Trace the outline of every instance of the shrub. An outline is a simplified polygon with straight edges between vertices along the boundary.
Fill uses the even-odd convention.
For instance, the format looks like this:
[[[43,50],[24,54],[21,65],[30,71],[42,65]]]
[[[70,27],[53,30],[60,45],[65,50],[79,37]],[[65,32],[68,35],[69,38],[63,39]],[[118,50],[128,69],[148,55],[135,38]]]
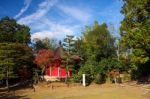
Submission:
[[[105,83],[106,79],[108,76],[109,71],[111,71],[113,69],[118,69],[120,71],[124,71],[125,69],[125,65],[121,62],[114,59],[102,59],[99,63],[93,60],[88,59],[83,66],[82,65],[78,73],[74,75],[73,76],[72,78],[74,82],[81,82],[82,78],[82,74],[86,74],[86,80],[88,84],[89,84],[94,81],[94,82],[98,84]]]
[[[105,83],[106,79],[106,75],[104,75],[100,73],[98,73],[95,77],[94,81],[96,84],[100,84]]]

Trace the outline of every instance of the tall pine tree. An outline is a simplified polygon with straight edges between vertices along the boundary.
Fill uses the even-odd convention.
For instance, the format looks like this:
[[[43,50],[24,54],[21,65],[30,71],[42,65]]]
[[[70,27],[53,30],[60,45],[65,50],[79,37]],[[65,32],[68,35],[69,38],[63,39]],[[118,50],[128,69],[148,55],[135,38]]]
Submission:
[[[28,45],[30,41],[30,30],[27,26],[21,25],[16,22],[17,21],[8,17],[5,17],[0,20],[0,74],[0,79],[5,79],[6,81],[6,85],[8,89],[9,87],[9,79],[14,77],[18,74],[19,70],[23,69],[24,68],[30,68],[33,59],[32,50]],[[26,77],[22,75],[23,73],[23,72],[17,77],[24,77],[22,78]]]
[[[150,65],[149,67],[150,61],[150,0],[124,0],[124,4],[121,11],[124,16],[125,16],[124,19],[121,24],[121,37],[122,45],[125,45],[127,49],[128,48],[132,48],[133,50],[133,52],[131,56],[131,61],[134,67],[138,69],[139,76],[145,76],[150,74]]]

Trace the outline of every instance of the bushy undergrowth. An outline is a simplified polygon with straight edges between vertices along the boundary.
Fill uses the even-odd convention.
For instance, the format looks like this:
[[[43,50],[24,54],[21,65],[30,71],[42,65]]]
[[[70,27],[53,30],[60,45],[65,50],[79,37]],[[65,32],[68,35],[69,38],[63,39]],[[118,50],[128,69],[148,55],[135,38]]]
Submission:
[[[114,59],[105,59],[101,60],[100,62],[98,62],[91,60],[87,60],[83,66],[81,66],[78,72],[79,73],[74,74],[72,78],[74,82],[81,82],[82,80],[82,74],[86,74],[86,79],[87,83],[89,83],[93,82],[98,84],[105,83],[106,80],[108,76],[109,71],[113,69],[117,69],[121,72],[126,70],[125,65],[121,62]]]

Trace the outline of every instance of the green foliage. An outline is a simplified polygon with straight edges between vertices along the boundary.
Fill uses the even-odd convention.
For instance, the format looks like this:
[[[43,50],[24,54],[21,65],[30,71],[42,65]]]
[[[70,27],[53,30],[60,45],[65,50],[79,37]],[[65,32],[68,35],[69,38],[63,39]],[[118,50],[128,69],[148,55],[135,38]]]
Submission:
[[[116,54],[115,51],[115,47],[114,45],[115,39],[110,33],[108,30],[107,25],[104,23],[100,25],[100,24],[97,23],[99,22],[95,22],[93,26],[87,26],[83,32],[83,36],[75,41],[75,45],[76,53],[78,53],[83,59],[82,64],[81,62],[81,67],[79,70],[78,74],[74,76],[75,81],[79,80],[80,81],[82,77],[82,74],[86,74],[88,76],[89,80],[88,82],[92,82],[93,81],[96,83],[104,83],[106,80],[107,74],[109,71],[110,70],[116,68],[120,70],[120,71],[124,71],[125,69],[125,67],[123,63],[113,59],[114,58]]]
[[[95,77],[94,82],[97,84],[101,84],[106,82],[106,75],[101,73],[98,73]]]
[[[18,73],[19,69],[26,67],[27,68],[31,68],[29,67],[33,64],[32,62],[33,58],[32,51],[29,47],[24,44],[8,43],[0,43],[0,67],[2,72],[3,70],[2,75],[4,75],[0,77],[2,78],[6,78],[6,74],[7,72],[5,71],[9,70],[10,74],[9,73],[9,78],[13,78],[14,76],[12,75],[15,75],[15,77]],[[17,76],[21,76],[23,75],[19,75]]]
[[[74,72],[75,70],[74,69],[75,63],[73,59],[72,60],[72,55],[76,54],[75,53],[75,45],[74,36],[70,35],[66,35],[66,38],[64,38],[63,43],[63,48],[65,49],[62,49],[62,53],[61,58],[62,58],[62,62],[61,62],[63,67],[65,67],[68,72],[70,70]],[[66,78],[65,81],[67,83],[68,78]]]
[[[33,63],[33,57],[32,50],[28,45],[28,44],[30,41],[30,30],[27,26],[21,25],[16,22],[16,20],[5,17],[0,20],[0,79],[5,79],[6,81],[7,88],[9,88],[9,85],[8,80],[11,78],[17,77],[21,77],[25,79],[27,77],[31,77],[31,72],[28,71],[30,70]]]
[[[97,69],[98,65],[95,61],[89,60],[85,62],[87,63],[83,64],[85,65],[81,67],[79,73],[79,75],[86,74],[88,74],[92,80],[93,78],[94,80],[94,76],[97,74],[98,70],[98,67]]]
[[[70,35],[66,35],[66,37],[63,42],[63,46],[65,49],[69,54],[73,54],[74,50],[74,45],[75,41],[74,40],[74,36]]]
[[[96,79],[95,77],[96,83],[101,83],[105,82],[107,77],[109,76],[109,72],[114,69],[116,69],[120,71],[121,72],[127,71],[127,69],[124,63],[115,59],[111,58],[107,59],[104,59],[100,61],[98,66],[99,72],[96,77]]]
[[[14,57],[10,57],[15,53],[15,50],[13,48],[14,44],[2,43],[0,43],[0,69],[1,73],[0,71],[1,75],[0,73],[0,79],[2,79],[11,78],[15,76],[13,69],[13,66],[15,66]]]
[[[121,72],[125,71],[127,70],[124,64],[122,64],[124,63],[115,59],[103,59],[99,62],[97,62],[91,59],[92,60],[87,60],[85,63],[80,69],[77,75],[73,75],[73,78],[75,82],[78,82],[82,80],[82,74],[86,74],[87,78],[88,78],[88,82],[92,82],[93,81],[98,84],[104,83],[105,82],[107,77],[108,77],[109,72],[113,69],[117,69]]]
[[[114,54],[115,56],[115,50],[114,43],[115,39],[113,38],[108,30],[107,25],[104,23],[100,25],[99,26],[98,22],[95,22],[93,26],[91,27],[86,27],[85,31],[83,33],[83,38],[82,36],[83,40],[85,53],[85,57],[90,57],[97,61],[99,61],[103,58],[108,58],[113,56]]]
[[[99,81],[102,82],[102,78],[99,78],[101,75],[102,77],[101,68],[99,68],[98,63],[92,60],[89,60],[85,62],[85,63],[80,69],[77,75],[75,75],[75,81],[79,80],[79,82],[82,78],[82,74],[86,74],[86,79],[87,83],[92,83],[90,82],[95,81],[97,84]]]
[[[150,46],[150,34],[149,36],[150,30],[150,20],[149,16],[150,14],[150,10],[148,6],[149,6],[150,1],[148,0],[139,0],[133,1],[125,0],[124,3],[124,5],[122,9],[122,12],[125,16],[124,20],[122,22],[121,29],[122,43],[125,43],[125,45],[130,47],[133,48],[133,52],[132,61],[134,62],[143,63],[143,64],[149,61],[150,55],[149,56]],[[133,5],[135,6],[132,6]]]
[[[1,19],[0,22],[0,42],[13,42],[26,43],[26,44],[30,42],[30,31],[29,27],[25,26],[26,25],[21,25],[16,22],[17,21],[8,17],[5,17]]]
[[[55,49],[56,45],[56,41],[57,40],[53,39],[46,38],[41,40],[39,39],[34,39],[33,49],[36,51],[37,51],[41,49]]]
[[[104,74],[109,71],[113,69],[118,69],[121,71],[119,72],[125,71],[128,69],[126,68],[124,63],[115,59],[104,59],[99,63],[99,67],[100,66],[104,68]]]
[[[84,46],[83,38],[77,38],[75,41],[74,45],[75,49],[75,51],[78,55],[82,55],[83,54],[85,49]]]
[[[77,74],[73,73],[72,78],[71,76],[70,81],[78,83],[80,83],[82,78],[80,78],[82,77]]]
[[[140,64],[140,66],[150,65],[148,64],[150,61],[150,9],[149,4],[150,6],[150,0],[124,0],[124,4],[122,8],[122,15],[123,13],[125,17],[121,24],[121,29],[120,27],[121,33],[121,44],[127,47],[128,48],[132,48],[133,50],[133,52],[130,58],[131,60],[131,65],[134,65],[131,67],[136,67],[138,70]],[[149,73],[148,74],[149,76]]]

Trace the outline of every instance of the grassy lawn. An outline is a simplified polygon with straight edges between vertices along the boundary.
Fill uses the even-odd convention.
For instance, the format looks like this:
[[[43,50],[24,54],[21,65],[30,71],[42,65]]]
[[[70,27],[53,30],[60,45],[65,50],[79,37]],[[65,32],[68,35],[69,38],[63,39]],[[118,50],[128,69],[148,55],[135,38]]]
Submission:
[[[84,87],[80,85],[72,85],[68,87],[66,85],[62,84],[58,83],[60,84],[53,84],[53,88],[52,85],[44,85],[36,86],[36,92],[32,92],[34,91],[31,89],[27,89],[16,91],[16,96],[20,98],[18,99],[150,99],[150,93],[146,93],[145,95],[145,89],[142,87],[133,86],[125,85],[124,86],[111,84],[95,85],[94,84],[87,87]]]

